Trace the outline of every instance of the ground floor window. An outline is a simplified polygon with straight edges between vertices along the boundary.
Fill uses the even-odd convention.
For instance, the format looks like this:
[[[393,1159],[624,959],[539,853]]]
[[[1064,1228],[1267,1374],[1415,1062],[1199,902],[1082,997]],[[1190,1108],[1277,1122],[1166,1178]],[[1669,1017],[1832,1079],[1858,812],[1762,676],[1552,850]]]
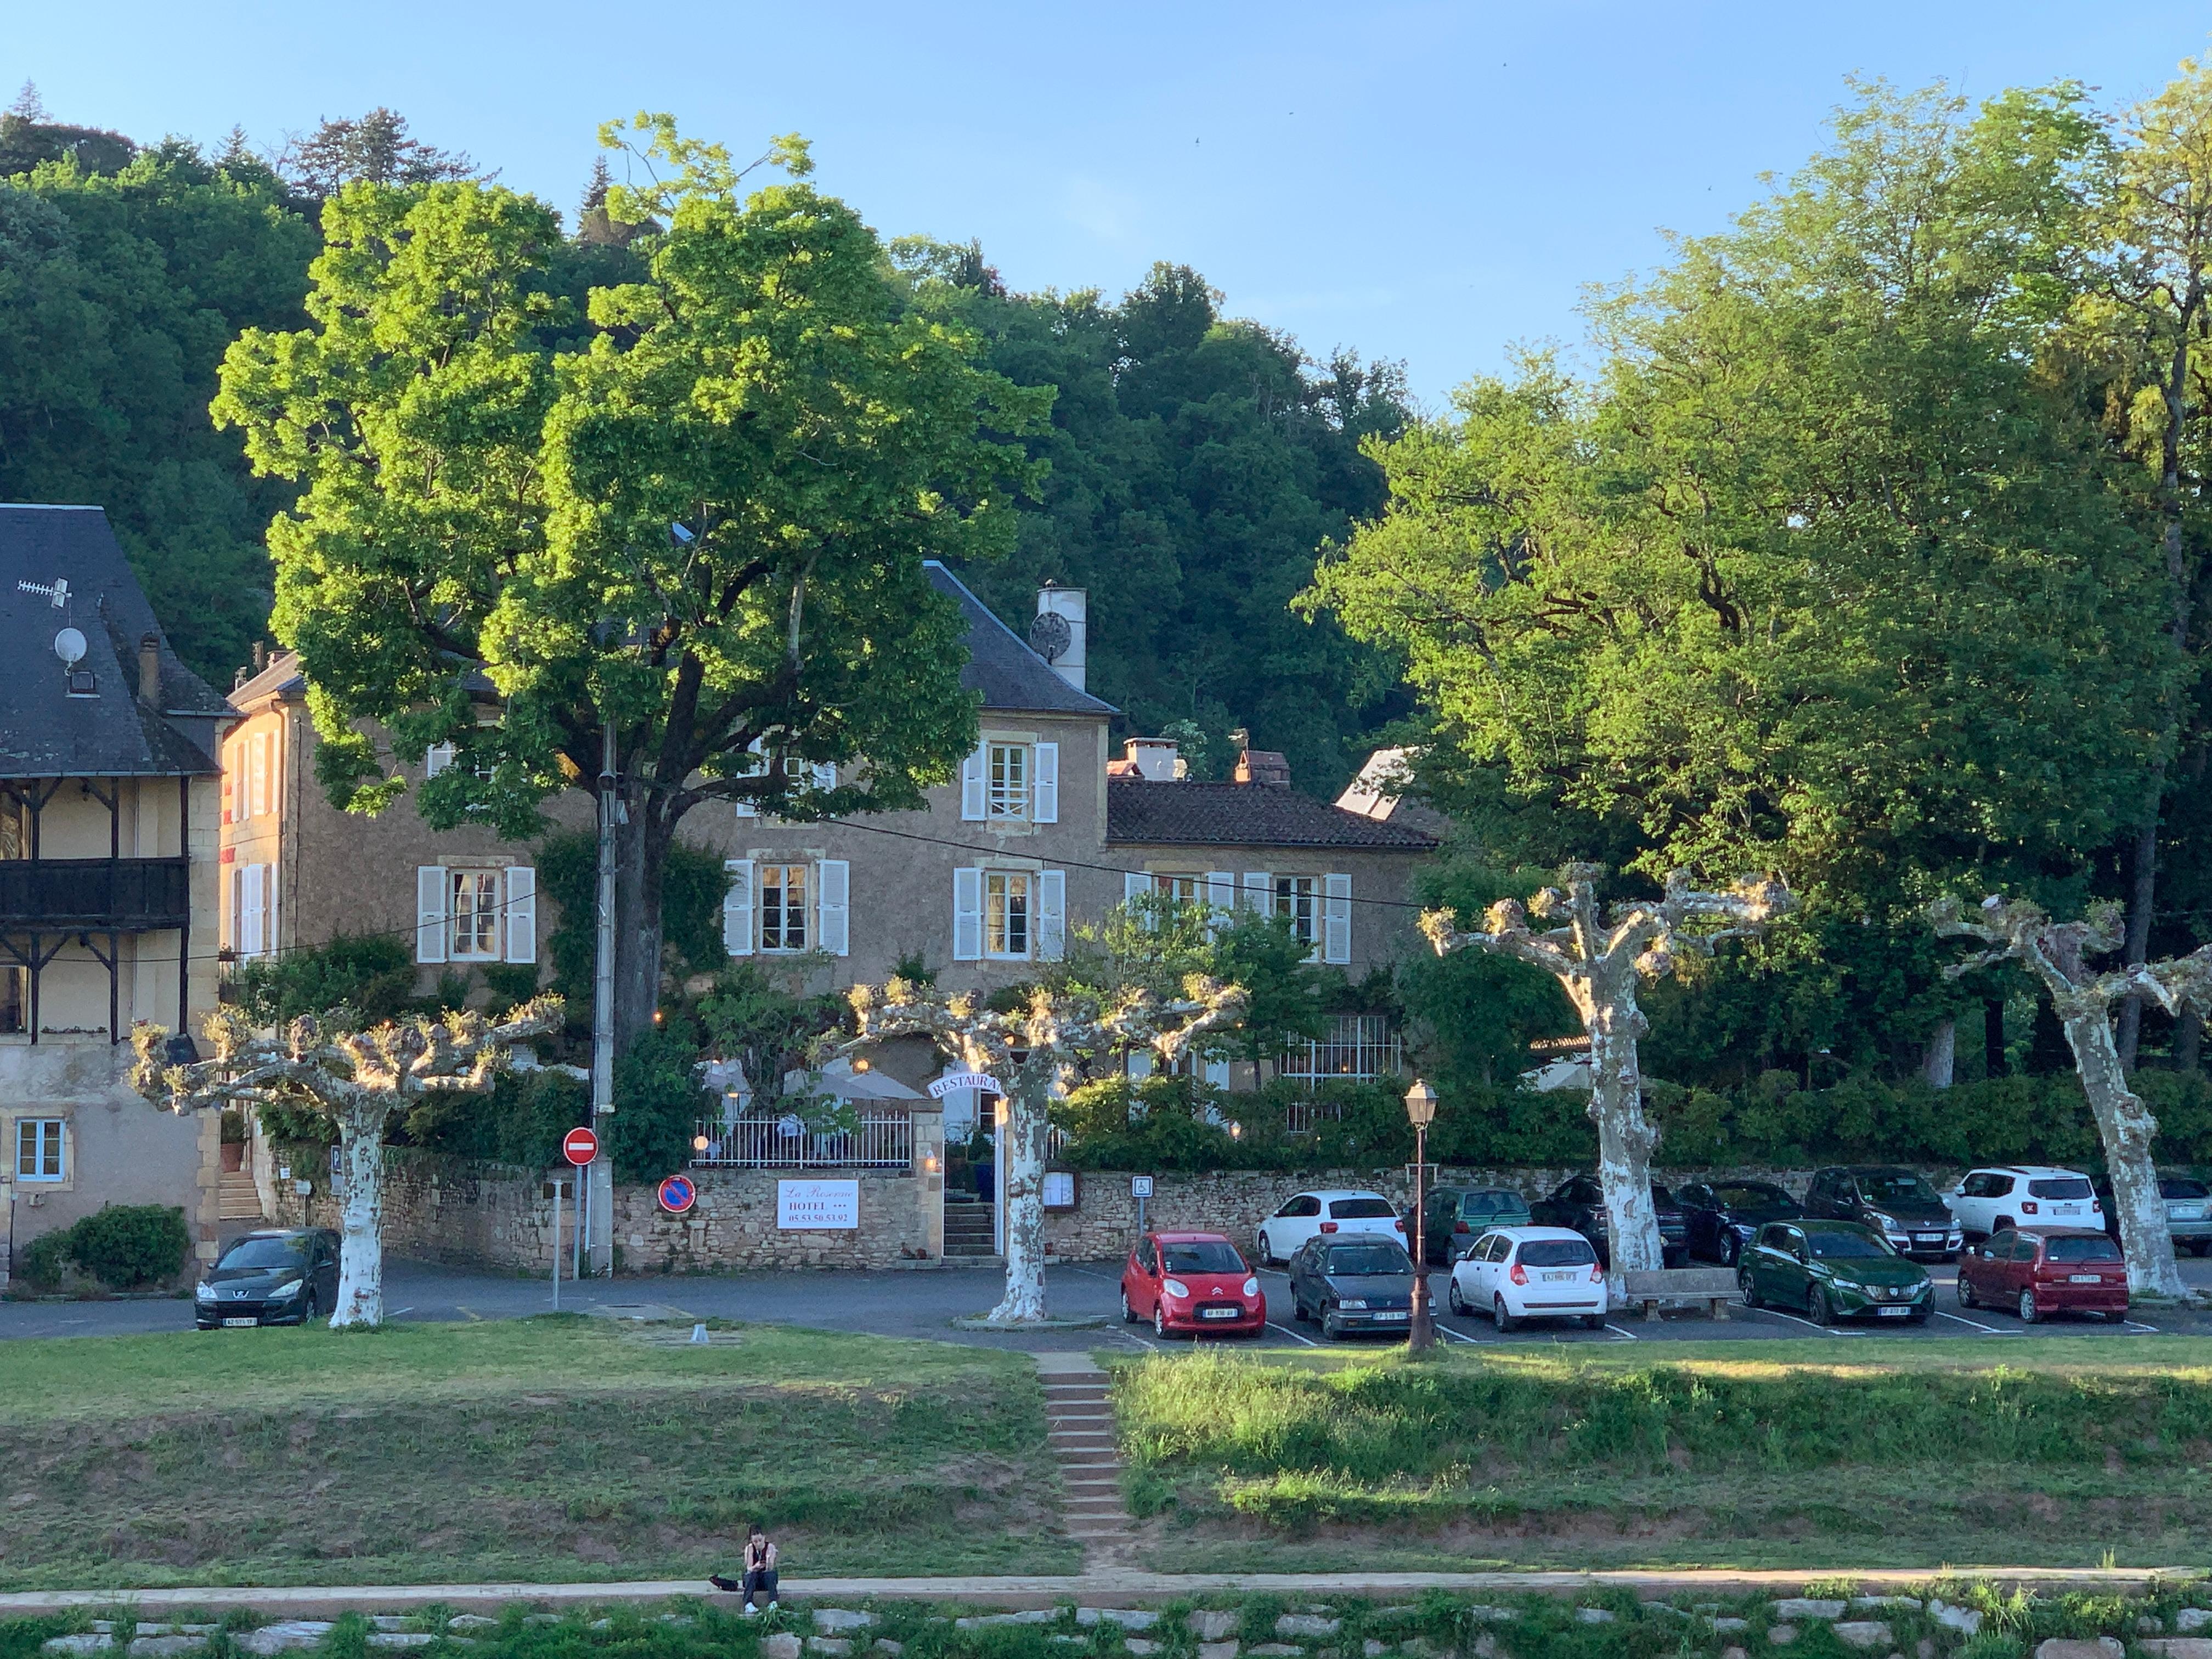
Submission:
[[[15,1177],[20,1182],[58,1182],[65,1179],[64,1120],[58,1118],[21,1118],[16,1121]]]
[[[763,863],[758,866],[760,933],[759,947],[763,952],[805,951],[808,946],[808,865]]]

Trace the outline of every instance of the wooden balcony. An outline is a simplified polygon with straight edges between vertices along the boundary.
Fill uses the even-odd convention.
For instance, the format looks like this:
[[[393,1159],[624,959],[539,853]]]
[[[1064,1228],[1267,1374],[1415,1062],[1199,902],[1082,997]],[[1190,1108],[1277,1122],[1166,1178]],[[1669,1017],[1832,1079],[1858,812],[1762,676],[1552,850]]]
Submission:
[[[180,857],[139,859],[0,860],[0,929],[11,933],[135,933],[187,927],[190,917],[188,860]]]

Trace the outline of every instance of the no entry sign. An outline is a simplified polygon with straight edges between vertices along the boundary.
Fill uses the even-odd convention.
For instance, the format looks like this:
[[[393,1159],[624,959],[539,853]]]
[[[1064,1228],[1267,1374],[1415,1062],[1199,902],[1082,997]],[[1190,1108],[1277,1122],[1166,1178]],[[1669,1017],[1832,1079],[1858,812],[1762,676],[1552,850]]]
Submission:
[[[579,1127],[568,1131],[562,1140],[562,1152],[568,1162],[579,1167],[589,1164],[596,1157],[599,1149],[599,1140],[595,1132],[589,1127]]]

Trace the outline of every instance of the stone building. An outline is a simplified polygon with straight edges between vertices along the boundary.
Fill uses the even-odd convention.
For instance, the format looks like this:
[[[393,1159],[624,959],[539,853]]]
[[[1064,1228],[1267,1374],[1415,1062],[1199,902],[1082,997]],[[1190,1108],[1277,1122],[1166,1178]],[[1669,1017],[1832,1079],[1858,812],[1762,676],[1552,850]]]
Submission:
[[[211,1259],[216,1243],[220,1126],[215,1112],[179,1118],[149,1104],[127,1085],[130,1030],[143,1020],[191,1034],[216,1004],[219,768],[214,754],[234,711],[173,652],[100,507],[3,505],[0,511],[0,1159],[8,1208],[8,1263],[31,1240],[112,1203],[171,1205],[182,1210],[200,1256]]]

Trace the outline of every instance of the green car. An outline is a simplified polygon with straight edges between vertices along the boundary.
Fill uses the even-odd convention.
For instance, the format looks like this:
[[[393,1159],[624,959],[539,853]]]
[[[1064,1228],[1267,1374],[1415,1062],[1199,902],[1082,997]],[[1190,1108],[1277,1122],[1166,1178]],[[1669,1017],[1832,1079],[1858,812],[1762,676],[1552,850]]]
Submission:
[[[1893,1319],[1925,1324],[1932,1310],[1933,1284],[1923,1267],[1899,1255],[1879,1234],[1856,1222],[1807,1218],[1767,1224],[1738,1261],[1738,1279],[1747,1305],[1802,1312],[1818,1325],[1844,1318]]]

